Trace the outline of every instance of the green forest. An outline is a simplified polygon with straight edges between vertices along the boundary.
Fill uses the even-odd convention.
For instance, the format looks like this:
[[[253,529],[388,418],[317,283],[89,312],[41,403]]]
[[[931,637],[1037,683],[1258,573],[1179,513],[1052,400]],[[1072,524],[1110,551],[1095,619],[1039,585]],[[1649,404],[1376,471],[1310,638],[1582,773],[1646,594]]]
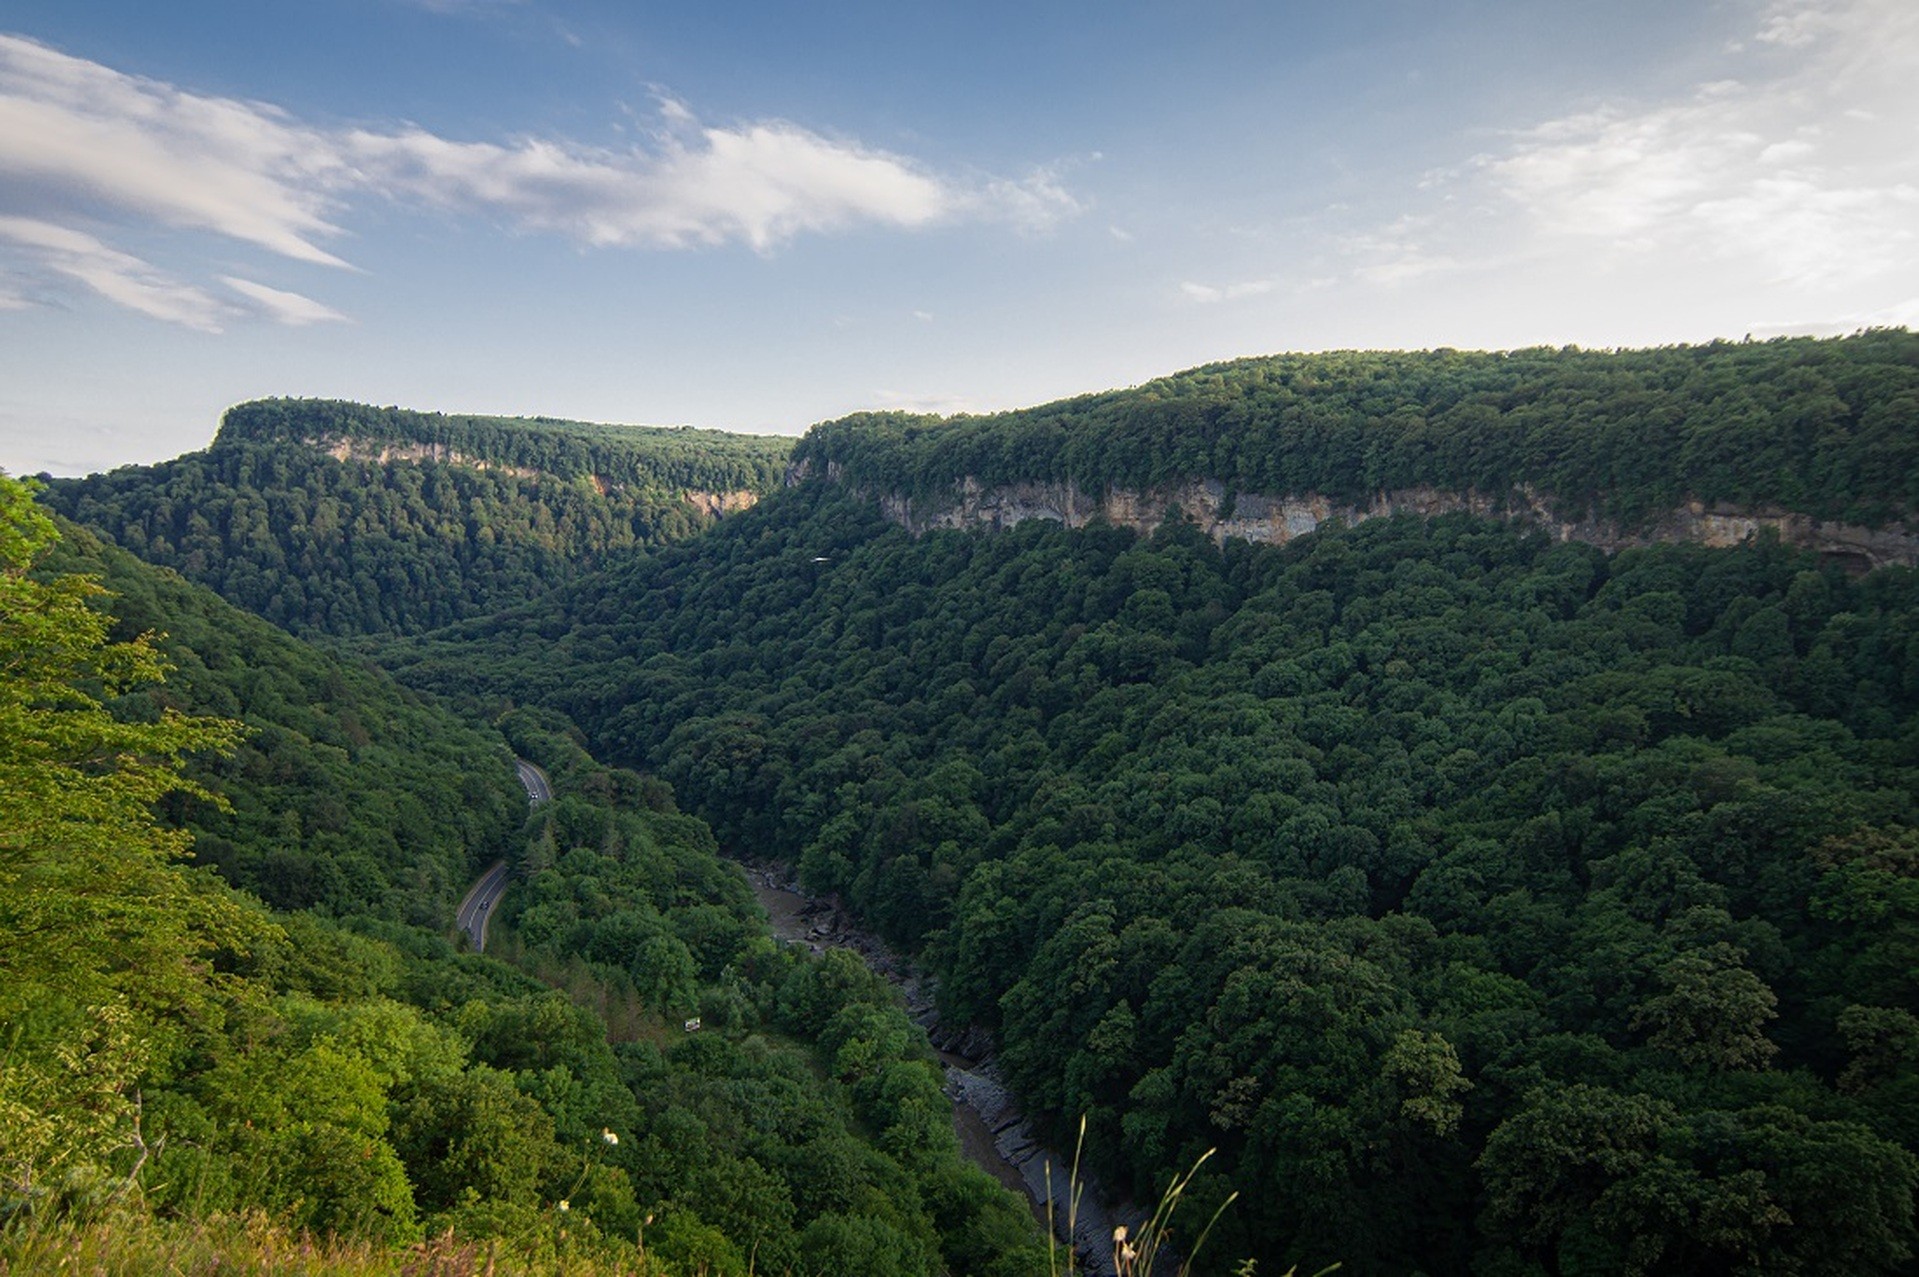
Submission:
[[[665,784],[597,766],[556,722],[528,710],[482,728],[395,686],[383,673],[324,653],[76,529],[60,534],[14,480],[0,481],[0,936],[0,1053],[0,1261],[34,1272],[100,1244],[113,1271],[143,1262],[170,1271],[186,1225],[253,1220],[216,1250],[216,1264],[316,1235],[374,1248],[314,1262],[381,1272],[383,1248],[486,1242],[482,1260],[514,1271],[668,1273],[1031,1273],[1045,1261],[1026,1207],[961,1159],[930,1051],[886,984],[846,953],[815,960],[774,944],[738,870],[721,862],[704,822],[677,812]],[[517,964],[465,952],[446,938],[453,904],[477,868],[503,855],[525,874],[498,926]],[[559,797],[532,813],[512,770],[508,743],[550,768]],[[145,1237],[132,1254],[110,1239]]]
[[[992,416],[944,418],[870,413],[814,427],[796,451],[795,462],[867,490],[938,498],[966,475],[988,485],[1035,479],[1138,489],[1199,477],[1218,479],[1232,492],[1323,495],[1356,501],[1378,491],[1426,486],[1503,497],[1522,486],[1544,495],[1563,518],[1596,515],[1635,524],[1691,500],[1777,508],[1873,527],[1919,513],[1919,333],[1886,328],[1839,340],[1799,339],[1619,351],[1544,348],[1492,353],[1447,350],[1283,355],[1210,365],[1140,386]]]
[[[335,636],[420,631],[522,602],[616,555],[690,536],[712,520],[684,497],[687,492],[768,492],[780,483],[791,441],[699,431],[425,414],[328,401],[265,399],[231,408],[211,448],[163,463],[45,484],[44,501],[57,512],[96,529],[147,562],[168,567],[294,634]],[[375,461],[386,448],[443,450]],[[362,449],[341,460],[328,450],[343,441]]]
[[[1689,500],[1765,506],[1879,527],[1919,510],[1919,336],[1878,330],[1853,337],[1627,351],[1291,355],[1209,367],[1136,388],[993,417],[862,416],[816,426],[794,452],[799,478],[744,512],[602,555],[564,543],[568,567],[475,604],[460,574],[420,576],[400,621],[341,612],[352,647],[311,648],[75,530],[48,560],[44,519],[9,495],[0,656],[8,661],[0,779],[10,797],[66,785],[73,820],[0,827],[0,924],[12,1061],[0,1102],[0,1207],[22,1218],[88,1217],[134,1195],[158,1224],[244,1210],[351,1239],[493,1238],[520,1265],[654,1264],[669,1272],[1030,1273],[1050,1267],[1024,1208],[959,1158],[937,1064],[887,986],[847,949],[813,959],[773,943],[729,854],[782,859],[933,975],[943,1025],[985,1029],[1029,1118],[1110,1184],[1149,1204],[1213,1149],[1185,1191],[1198,1221],[1235,1192],[1192,1270],[1404,1274],[1846,1274],[1919,1272],[1919,571],[1856,572],[1763,534],[1731,549],[1672,543],[1612,552],[1467,514],[1328,525],[1281,546],[1215,541],[1177,516],[1149,536],[1102,524],[908,534],[873,499],[884,491],[938,498],[961,477],[1149,486],[1208,476],[1239,492],[1358,494],[1402,485],[1545,493],[1560,509],[1642,521]],[[503,856],[518,872],[485,958],[448,941],[452,904],[470,875]],[[353,478],[368,508],[437,474],[436,462],[390,462]],[[321,456],[271,415],[249,427],[260,464]],[[529,812],[509,760],[541,763],[559,797]],[[165,467],[127,473],[107,512],[145,508]],[[168,923],[124,953],[122,898]],[[91,1134],[56,1166],[42,1109]],[[273,1108],[334,1093],[289,1078],[364,1079],[324,1111]],[[369,1151],[336,1186],[328,1139]],[[216,537],[190,577],[224,580]],[[37,740],[90,760],[66,778]],[[114,623],[78,572],[106,577]],[[503,520],[539,516],[502,488]]]
[[[559,611],[473,623],[427,644],[401,676],[424,686],[532,696],[571,715],[603,756],[659,772],[728,844],[778,852],[932,966],[947,1016],[995,1028],[1005,1069],[1062,1140],[1084,1113],[1094,1165],[1148,1195],[1214,1145],[1206,1188],[1243,1194],[1219,1227],[1220,1249],[1277,1268],[1342,1260],[1359,1271],[1887,1271],[1910,1258],[1919,1142],[1919,834],[1919,582],[1905,569],[1854,580],[1774,544],[1601,553],[1465,518],[1381,520],[1277,548],[1213,544],[1186,524],[1144,541],[1125,531],[1026,525],[1006,534],[907,535],[829,486],[815,484],[647,562],[567,591]]]

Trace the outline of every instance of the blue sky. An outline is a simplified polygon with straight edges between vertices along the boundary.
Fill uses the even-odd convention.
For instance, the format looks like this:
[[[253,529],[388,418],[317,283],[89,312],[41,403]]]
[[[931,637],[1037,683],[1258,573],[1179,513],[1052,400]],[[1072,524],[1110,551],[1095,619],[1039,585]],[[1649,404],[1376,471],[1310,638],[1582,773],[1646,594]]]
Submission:
[[[1919,6],[1908,0],[1493,0],[1318,3],[622,4],[604,0],[177,0],[167,5],[11,0],[0,13],[0,470],[76,474],[203,447],[225,405],[258,395],[322,395],[417,407],[789,433],[856,408],[986,411],[1126,384],[1210,360],[1288,349],[1643,345],[1919,321]]]

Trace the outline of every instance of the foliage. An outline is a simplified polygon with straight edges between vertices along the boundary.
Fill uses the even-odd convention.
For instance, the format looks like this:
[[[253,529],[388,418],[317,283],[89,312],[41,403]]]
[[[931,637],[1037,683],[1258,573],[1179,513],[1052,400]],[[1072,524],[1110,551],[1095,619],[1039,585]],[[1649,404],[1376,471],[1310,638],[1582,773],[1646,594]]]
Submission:
[[[1358,500],[1383,490],[1433,487],[1506,498],[1522,487],[1545,496],[1564,519],[1597,514],[1633,523],[1668,512],[1688,500],[1772,506],[1872,526],[1919,513],[1919,446],[1910,425],[1919,408],[1919,333],[1876,329],[1840,340],[1788,339],[1629,351],[1536,348],[1506,352],[1343,352],[1275,356],[1209,365],[1139,386],[991,416],[950,418],[867,413],[815,427],[795,451],[795,464],[869,491],[946,499],[966,476],[988,486],[1024,481],[1075,482],[1082,491],[1149,488],[1195,478],[1217,478],[1231,493],[1306,494]]]
[[[779,483],[789,442],[700,431],[607,427],[555,421],[441,416],[328,401],[268,399],[231,408],[211,449],[150,467],[128,467],[80,480],[48,482],[46,500],[60,513],[99,530],[149,563],[167,566],[294,633],[346,635],[417,631],[528,599],[611,556],[685,537],[711,521],[685,497],[688,491],[765,492]]]
[[[635,1251],[649,1227],[672,1262],[724,1271],[1020,1271],[1033,1256],[1015,1207],[958,1164],[925,1045],[879,980],[847,954],[811,961],[767,943],[715,846],[783,856],[935,970],[944,1016],[990,1028],[1030,1113],[1060,1136],[1081,1113],[1099,1174],[1206,1220],[1237,1189],[1197,1267],[1248,1254],[1273,1272],[1342,1258],[1361,1271],[1850,1273],[1910,1268],[1919,1177],[1919,573],[1888,569],[1857,578],[1774,543],[1601,552],[1461,516],[1325,528],[1284,548],[1214,543],[1177,518],[1146,539],[1111,527],[909,537],[853,493],[940,496],[962,478],[1147,487],[1210,476],[1236,494],[1450,487],[1638,524],[1690,500],[1772,506],[1874,527],[1913,515],[1919,337],[1880,330],[1853,337],[1624,352],[1287,356],[1200,369],[1141,388],[983,419],[858,418],[817,428],[795,455],[819,476],[693,538],[637,557],[598,553],[594,533],[551,541],[556,560],[435,556],[497,517],[538,545],[550,478],[587,496],[585,451],[491,426],[339,419],[309,431],[296,404],[247,417],[196,465],[235,464],[233,510],[302,466],[284,529],[234,540],[173,507],[153,528],[187,528],[209,580],[279,545],[282,584],[243,598],[294,623],[344,632],[439,631],[379,648],[408,684],[497,715],[514,746],[553,771],[561,797],[526,820],[487,805],[506,774],[497,739],[477,730],[452,752],[470,825],[388,823],[397,855],[308,840],[307,785],[345,785],[321,762],[261,801],[235,787],[231,856],[209,841],[209,859],[270,891],[271,819],[327,885],[284,934],[210,955],[236,977],[145,1068],[143,1121],[163,1211],[268,1209],[396,1240],[443,1228],[535,1244],[566,1213]],[[566,996],[413,927],[495,849],[524,849],[498,942]],[[145,510],[153,477],[93,480],[102,510]],[[344,676],[280,696],[271,716],[351,699]],[[337,463],[307,439],[358,450],[468,459]],[[377,790],[421,804],[426,775],[395,764]],[[114,702],[117,722],[166,722],[153,695]],[[349,742],[348,724],[311,721],[302,751]],[[403,553],[373,535],[410,519],[428,534]],[[214,828],[218,814],[178,799],[168,818]],[[348,568],[294,558],[325,542]],[[100,1143],[116,1174],[143,1154]],[[45,1094],[97,1085],[70,1069]]]
[[[260,1212],[185,1220],[160,1219],[126,1210],[76,1228],[23,1226],[0,1231],[0,1272],[111,1272],[120,1277],[176,1277],[180,1274],[230,1274],[237,1277],[477,1277],[510,1272],[523,1277],[648,1277],[697,1271],[690,1266],[666,1267],[629,1247],[609,1246],[590,1236],[560,1237],[557,1224],[547,1239],[531,1244],[463,1238],[447,1233],[402,1248],[351,1238],[320,1238],[273,1221]]]
[[[245,942],[249,920],[214,887],[181,871],[184,837],[155,826],[150,806],[165,795],[196,788],[181,773],[188,755],[232,747],[237,724],[170,711],[140,722],[113,714],[105,700],[161,676],[166,667],[150,635],[115,643],[106,617],[93,606],[103,589],[89,576],[32,574],[56,538],[52,522],[34,508],[27,488],[0,475],[0,937],[0,1216],[101,1182],[110,1156],[136,1140],[137,1078],[169,1045],[182,1021],[207,1014],[217,995],[203,965],[210,954]]]
[[[859,1274],[931,1272],[1033,1273],[1041,1255],[1024,1208],[977,1169],[962,1163],[939,1068],[890,987],[846,949],[816,959],[772,944],[741,874],[720,862],[705,824],[673,810],[665,787],[594,765],[551,713],[516,711],[501,722],[510,739],[552,773],[560,794],[528,823],[527,880],[508,894],[491,941],[599,1005],[623,1041],[617,1052],[619,1075],[640,1105],[630,1118],[633,1172],[640,1197],[658,1201],[665,1229],[652,1237],[660,1252],[743,1273],[748,1255],[758,1270]],[[550,1023],[470,1030],[483,1051],[513,1052],[512,1043],[540,1043],[543,1053],[569,1037]],[[496,1061],[524,1069],[545,1063],[521,1049]],[[701,1028],[689,1034],[681,1022],[697,1016]]]
[[[92,569],[119,590],[120,622],[92,606],[103,590],[88,577],[26,573],[55,537],[20,486],[4,482],[0,705],[10,729],[0,741],[7,885],[0,921],[5,1068],[0,1070],[0,1207],[17,1218],[0,1239],[0,1265],[97,1254],[118,1271],[173,1270],[181,1261],[296,1272],[314,1252],[369,1273],[431,1262],[436,1271],[748,1271],[752,1265],[854,1273],[1022,1273],[1038,1249],[1020,1206],[961,1162],[923,1039],[876,976],[774,948],[739,873],[715,859],[712,835],[657,781],[601,770],[538,713],[509,718],[515,742],[550,765],[562,796],[529,818],[501,738],[95,542],[74,532],[56,561]],[[511,893],[505,931],[535,971],[570,963],[623,1010],[618,1051],[601,1017],[496,960],[459,952],[439,934],[458,888],[479,862],[523,843],[552,857]],[[316,907],[270,919],[256,902],[179,863],[191,828],[222,874],[270,889],[296,879],[332,884]],[[249,734],[236,762],[197,756],[237,742],[243,724],[190,716],[213,705],[240,715]],[[528,940],[542,911],[567,917],[544,942]],[[331,803],[333,837],[297,837]],[[173,634],[111,640],[163,617]],[[165,687],[134,685],[162,671],[162,652],[179,663]],[[289,1259],[288,1236],[336,1239]],[[698,1036],[678,1027],[689,1009],[711,1018]]]
[[[437,927],[476,870],[505,854],[524,815],[525,799],[500,738],[395,685],[380,672],[307,645],[170,574],[157,571],[75,529],[49,560],[69,571],[94,574],[115,597],[116,634],[166,633],[151,642],[173,668],[166,685],[127,691],[113,703],[122,719],[163,721],[184,704],[244,723],[247,733],[222,756],[193,761],[186,773],[218,801],[177,794],[161,806],[167,824],[192,828],[197,860],[277,908],[374,914]]]
[[[300,444],[329,448],[344,442],[356,447],[418,445],[493,466],[526,469],[567,479],[593,478],[611,486],[644,486],[668,489],[769,491],[780,483],[791,441],[781,437],[740,435],[716,430],[605,425],[544,418],[510,418],[414,412],[338,401],[276,398],[239,404],[225,414],[215,447],[243,442]]]
[[[1919,917],[1910,887],[1919,810],[1919,577],[1900,569],[1855,578],[1770,542],[1723,551],[1676,545],[1606,555],[1463,517],[1381,520],[1275,547],[1216,545],[1182,524],[1143,540],[1124,530],[1029,524],[1007,533],[908,536],[833,487],[809,484],[689,544],[581,583],[546,603],[395,649],[402,678],[479,698],[535,699],[575,720],[597,754],[660,772],[727,845],[782,855],[936,970],[944,1014],[996,1030],[1002,1066],[1055,1135],[1084,1112],[1096,1170],[1153,1197],[1206,1147],[1220,1152],[1185,1191],[1203,1216],[1237,1187],[1209,1251],[1287,1265],[1452,1272],[1539,1264],[1657,1271],[1740,1270],[1761,1253],[1808,1273],[1887,1269],[1910,1258],[1918,1139],[1908,1033]],[[1645,1117],[1638,1157],[1609,1189],[1587,1169],[1626,1119],[1597,1118],[1538,1148],[1541,1105],[1584,1086]],[[527,662],[533,634],[565,635]]]

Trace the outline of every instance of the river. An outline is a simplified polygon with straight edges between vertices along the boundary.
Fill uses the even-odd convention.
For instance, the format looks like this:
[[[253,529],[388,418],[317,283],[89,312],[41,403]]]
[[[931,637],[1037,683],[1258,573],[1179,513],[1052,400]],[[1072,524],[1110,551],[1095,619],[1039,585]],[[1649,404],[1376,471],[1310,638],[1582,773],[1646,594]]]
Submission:
[[[850,948],[899,989],[911,1016],[925,1029],[946,1072],[946,1094],[953,1102],[955,1129],[966,1157],[1027,1200],[1039,1223],[1046,1224],[1049,1175],[1057,1232],[1063,1241],[1068,1214],[1067,1179],[1073,1160],[1044,1147],[1024,1118],[990,1057],[990,1045],[980,1033],[951,1034],[939,1026],[928,981],[875,937],[857,927],[835,903],[806,897],[799,889],[789,866],[741,862],[757,899],[767,911],[775,938],[820,952],[832,947]],[[1079,1205],[1072,1244],[1081,1272],[1098,1277],[1115,1277],[1110,1242],[1115,1228],[1124,1223],[1136,1236],[1144,1217],[1136,1209],[1112,1204],[1090,1184]]]

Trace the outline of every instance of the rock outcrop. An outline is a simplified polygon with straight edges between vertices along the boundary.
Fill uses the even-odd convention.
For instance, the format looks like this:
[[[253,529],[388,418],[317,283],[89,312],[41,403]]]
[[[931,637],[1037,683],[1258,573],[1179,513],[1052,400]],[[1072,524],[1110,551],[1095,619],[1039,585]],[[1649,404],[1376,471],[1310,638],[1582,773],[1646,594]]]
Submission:
[[[1725,548],[1770,532],[1786,543],[1827,555],[1855,572],[1891,565],[1919,566],[1919,530],[1900,523],[1875,528],[1825,521],[1785,509],[1748,509],[1694,502],[1633,525],[1599,517],[1564,518],[1538,492],[1522,487],[1501,495],[1416,488],[1379,492],[1363,502],[1344,501],[1313,493],[1286,495],[1231,493],[1218,480],[1196,479],[1155,489],[1087,491],[1070,482],[1024,482],[988,487],[969,477],[948,493],[929,499],[884,492],[876,497],[887,517],[917,535],[935,529],[1005,530],[1029,519],[1048,519],[1079,528],[1097,520],[1150,534],[1177,511],[1219,542],[1234,538],[1280,545],[1336,520],[1349,525],[1394,514],[1429,517],[1458,512],[1508,520],[1543,530],[1559,540],[1591,543],[1609,551],[1681,540]]]
[[[400,444],[349,438],[317,438],[304,441],[340,461],[358,461],[386,464],[394,461],[417,462],[430,461],[480,470],[496,471],[526,478],[536,477],[541,473],[533,469],[508,465],[465,454],[445,444]]]
[[[709,491],[688,489],[681,494],[684,499],[707,517],[715,518],[749,509],[757,503],[760,495],[748,489],[725,491]]]
[[[467,454],[444,444],[404,444],[335,437],[307,439],[306,443],[341,461],[356,461],[384,464],[396,461],[417,463],[429,461],[476,470],[508,474],[519,478],[536,479],[546,473],[537,469],[506,464]],[[686,489],[678,495],[708,519],[748,510],[759,501],[759,494],[749,489],[718,491]],[[589,477],[597,491],[604,497],[621,485],[596,474]]]

